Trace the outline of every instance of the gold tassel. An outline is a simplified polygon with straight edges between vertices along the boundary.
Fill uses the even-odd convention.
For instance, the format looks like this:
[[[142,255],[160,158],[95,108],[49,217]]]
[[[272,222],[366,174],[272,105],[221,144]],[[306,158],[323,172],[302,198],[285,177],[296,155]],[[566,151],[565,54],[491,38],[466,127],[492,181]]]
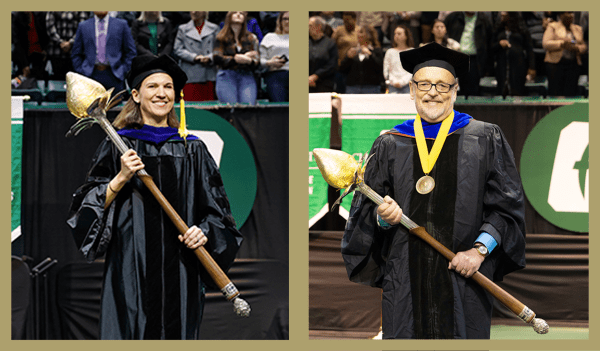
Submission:
[[[183,89],[180,94],[181,95],[180,106],[180,125],[178,130],[179,134],[184,140],[185,142],[187,141],[188,131],[186,127],[185,105],[184,99],[184,96]]]

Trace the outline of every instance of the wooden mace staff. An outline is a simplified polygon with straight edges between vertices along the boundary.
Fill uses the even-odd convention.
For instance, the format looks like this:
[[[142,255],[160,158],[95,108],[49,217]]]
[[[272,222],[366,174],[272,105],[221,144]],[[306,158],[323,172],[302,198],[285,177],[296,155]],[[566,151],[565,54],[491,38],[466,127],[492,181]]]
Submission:
[[[342,151],[329,149],[318,149],[312,151],[318,166],[327,183],[336,188],[346,190],[335,203],[334,206],[338,204],[342,198],[355,189],[364,194],[378,205],[384,202],[383,198],[372,189],[364,183],[364,171],[366,164],[362,167],[362,156],[358,163],[351,155]],[[479,272],[470,277],[491,294],[526,323],[531,324],[534,330],[540,334],[545,334],[550,330],[546,321],[535,317],[535,313],[525,305]],[[404,214],[402,214],[400,223],[409,229],[410,234],[415,235],[423,240],[450,261],[454,258],[455,254],[430,235],[423,227],[419,226]]]
[[[86,130],[97,122],[122,154],[129,149],[106,117],[106,111],[121,101],[123,90],[110,99],[113,88],[107,91],[100,83],[76,73],[67,72],[67,105],[72,114],[81,119],[72,126],[67,134],[67,137],[78,135],[81,131]],[[249,317],[251,309],[248,303],[239,297],[240,293],[203,246],[199,246],[194,252],[215,283],[222,292],[228,301],[232,301],[235,313],[244,317]],[[185,234],[189,228],[177,213],[155,184],[152,177],[143,169],[135,173],[151,192],[181,234]]]

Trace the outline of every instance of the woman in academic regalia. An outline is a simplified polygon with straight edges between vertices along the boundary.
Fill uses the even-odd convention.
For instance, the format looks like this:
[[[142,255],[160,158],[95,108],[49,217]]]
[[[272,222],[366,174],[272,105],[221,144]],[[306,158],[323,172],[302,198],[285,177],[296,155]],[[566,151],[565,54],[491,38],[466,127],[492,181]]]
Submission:
[[[185,141],[178,133],[178,123],[173,105],[188,77],[169,56],[147,56],[135,57],[127,79],[132,90],[131,96],[113,124],[130,149],[122,155],[108,138],[99,146],[84,184],[75,192],[68,223],[72,230],[79,249],[90,262],[105,254],[105,270],[101,300],[100,339],[198,339],[203,310],[205,284],[213,282],[192,251],[203,245],[223,270],[227,271],[234,259],[242,239],[233,219],[218,169],[203,142],[196,137],[188,136]],[[139,179],[132,176],[141,169],[146,169],[162,193],[190,228],[184,235],[180,235],[175,226],[168,218],[156,200]]]

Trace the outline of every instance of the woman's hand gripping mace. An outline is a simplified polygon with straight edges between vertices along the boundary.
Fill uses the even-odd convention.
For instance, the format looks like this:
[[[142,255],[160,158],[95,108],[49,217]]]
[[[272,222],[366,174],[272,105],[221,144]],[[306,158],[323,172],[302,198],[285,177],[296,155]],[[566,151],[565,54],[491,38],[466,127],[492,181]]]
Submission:
[[[346,189],[334,205],[338,204],[342,198],[355,189],[361,192],[378,205],[384,202],[383,198],[372,189],[364,183],[364,170],[368,161],[362,166],[363,156],[358,162],[350,155],[342,151],[327,149],[314,149],[313,154],[321,173],[328,184],[339,189]],[[491,294],[526,323],[530,324],[538,334],[546,334],[550,330],[546,321],[535,317],[535,313],[525,305],[478,271],[471,278]],[[419,237],[450,261],[454,258],[455,254],[430,235],[424,228],[419,226],[403,213],[399,222],[408,229],[410,233]]]
[[[82,131],[89,128],[95,123],[99,124],[122,154],[129,149],[106,117],[106,111],[113,107],[120,102],[122,91],[109,100],[112,90],[106,91],[99,83],[80,75],[71,72],[67,73],[67,104],[72,114],[81,119],[73,125],[67,134],[67,137],[78,135]],[[251,311],[250,304],[239,297],[240,293],[204,247],[201,246],[193,251],[227,300],[233,303],[234,312],[238,315],[244,317],[249,317]],[[189,228],[177,213],[155,184],[152,177],[143,169],[136,173],[153,195],[181,234],[185,234]],[[89,106],[85,107],[85,99],[89,99],[95,97]]]

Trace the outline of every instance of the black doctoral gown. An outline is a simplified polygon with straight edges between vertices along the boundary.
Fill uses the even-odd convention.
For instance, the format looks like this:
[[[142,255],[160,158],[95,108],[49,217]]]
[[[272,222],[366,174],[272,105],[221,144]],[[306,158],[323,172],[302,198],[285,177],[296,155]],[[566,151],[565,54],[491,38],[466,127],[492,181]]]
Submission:
[[[101,300],[100,339],[198,339],[203,309],[205,283],[214,284],[194,253],[178,240],[178,231],[149,191],[137,177],[133,177],[119,192],[115,199],[105,211],[104,207],[108,183],[120,170],[120,153],[107,138],[98,148],[85,183],[75,192],[68,224],[72,229],[77,246],[90,263],[105,252],[105,270]],[[236,227],[217,167],[203,142],[199,140],[188,140],[186,145],[182,140],[157,143],[123,137],[126,143],[137,152],[158,187],[188,226],[197,225],[209,239],[205,247],[225,272],[232,264],[242,239]]]
[[[425,196],[416,192],[415,183],[423,175],[415,138],[387,133],[377,138],[370,152],[373,157],[368,163],[365,174],[365,183],[382,196],[389,195],[399,204],[405,214],[453,252],[470,250],[481,232],[485,231],[494,237],[498,245],[485,260],[479,270],[485,276],[496,281],[501,280],[504,275],[525,266],[524,198],[521,183],[512,152],[501,131],[497,126],[472,119],[468,125],[448,135],[440,155],[430,175],[435,179],[435,189]],[[377,224],[375,203],[356,191],[342,242],[342,252],[349,277],[352,281],[382,288],[382,329],[384,338],[420,338],[424,339],[489,338],[493,298],[476,283],[447,268],[449,263],[444,257],[401,225],[385,229]],[[427,140],[429,151],[434,140]]]

